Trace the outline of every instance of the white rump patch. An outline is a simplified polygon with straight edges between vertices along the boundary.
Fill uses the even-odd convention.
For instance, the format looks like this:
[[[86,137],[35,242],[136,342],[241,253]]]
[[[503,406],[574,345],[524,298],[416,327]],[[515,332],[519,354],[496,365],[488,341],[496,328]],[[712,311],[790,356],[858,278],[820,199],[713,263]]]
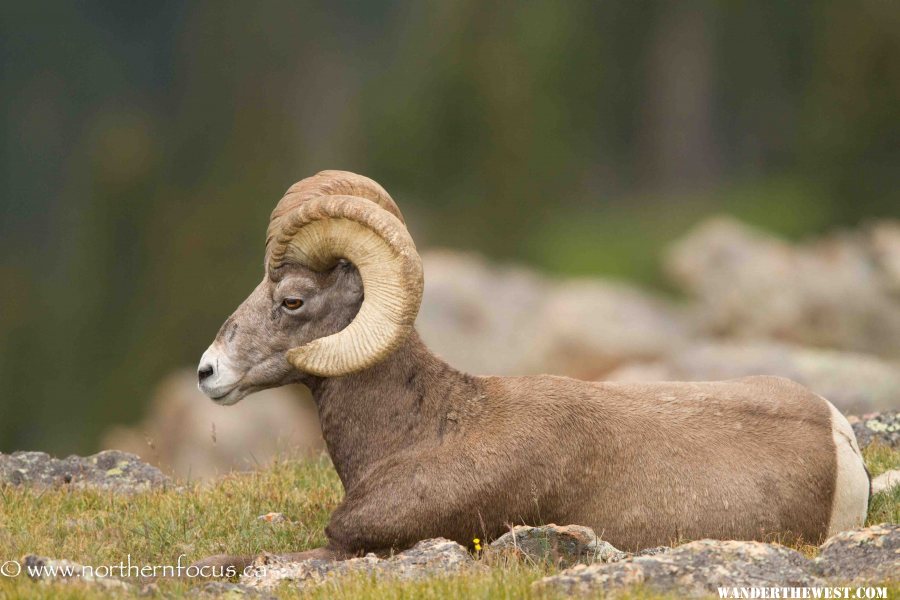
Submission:
[[[869,495],[869,482],[864,463],[854,432],[846,419],[829,401],[833,438],[836,449],[836,474],[835,489],[828,531],[828,536],[863,525],[866,517]]]

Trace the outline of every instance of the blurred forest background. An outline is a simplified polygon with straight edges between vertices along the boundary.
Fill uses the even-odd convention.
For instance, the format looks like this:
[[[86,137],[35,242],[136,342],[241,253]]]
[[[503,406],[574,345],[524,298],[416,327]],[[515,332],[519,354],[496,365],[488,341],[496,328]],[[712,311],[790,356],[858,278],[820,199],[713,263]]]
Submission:
[[[108,424],[137,421],[156,382],[174,368],[194,364],[225,318],[260,279],[265,226],[271,208],[290,184],[323,168],[347,169],[369,175],[384,185],[401,205],[420,248],[441,246],[477,250],[493,258],[529,264],[552,274],[594,274],[627,279],[666,290],[657,262],[661,249],[706,215],[725,212],[793,239],[900,213],[900,3],[887,0],[852,2],[667,2],[637,1],[500,3],[465,0],[446,2],[18,2],[6,4],[1,25],[3,130],[0,157],[0,450],[37,449],[63,454],[91,450]]]

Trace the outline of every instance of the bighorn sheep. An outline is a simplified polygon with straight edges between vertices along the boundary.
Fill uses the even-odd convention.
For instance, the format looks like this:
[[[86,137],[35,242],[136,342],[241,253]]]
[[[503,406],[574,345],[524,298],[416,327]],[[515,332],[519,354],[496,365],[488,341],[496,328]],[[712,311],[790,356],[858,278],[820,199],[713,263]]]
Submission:
[[[292,186],[274,209],[268,229],[263,280],[222,327],[199,364],[200,389],[219,404],[234,404],[253,391],[296,382],[309,386],[316,401],[327,448],[347,494],[325,528],[328,546],[288,557],[342,557],[409,547],[421,539],[440,536],[464,543],[501,534],[512,523],[589,525],[613,545],[630,550],[695,538],[760,539],[773,535],[798,537],[810,542],[865,521],[870,483],[852,428],[829,402],[786,378],[755,377],[719,382],[610,383],[580,381],[556,376],[484,377],[458,372],[425,348],[413,327],[424,288],[421,262],[398,207],[380,184],[349,172],[325,171]],[[202,564],[246,564],[250,557],[216,556]]]

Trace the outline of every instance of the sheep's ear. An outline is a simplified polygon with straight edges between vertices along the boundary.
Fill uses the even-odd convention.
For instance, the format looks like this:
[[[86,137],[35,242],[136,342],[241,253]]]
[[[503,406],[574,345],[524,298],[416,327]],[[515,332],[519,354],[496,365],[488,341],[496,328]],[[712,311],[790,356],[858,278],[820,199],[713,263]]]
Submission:
[[[352,263],[348,260],[343,258],[339,258],[335,266],[335,269],[345,269],[352,268]]]
[[[363,289],[362,280],[356,267],[349,261],[345,259],[340,259],[330,272],[330,276],[328,279],[328,285],[342,290],[357,297],[361,297]]]

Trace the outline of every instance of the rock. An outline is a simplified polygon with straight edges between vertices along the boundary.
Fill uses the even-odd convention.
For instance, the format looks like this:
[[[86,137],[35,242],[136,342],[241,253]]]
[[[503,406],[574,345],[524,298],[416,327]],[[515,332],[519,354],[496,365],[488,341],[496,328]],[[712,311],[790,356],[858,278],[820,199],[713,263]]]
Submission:
[[[852,416],[847,418],[853,428],[860,446],[865,447],[872,443],[878,443],[895,448],[900,447],[900,411],[893,410],[879,413],[866,414],[860,417]]]
[[[423,340],[431,349],[455,367],[472,373],[500,375],[522,374],[525,365],[532,362],[531,340],[535,339],[541,326],[535,317],[544,303],[548,281],[533,272],[522,267],[492,264],[475,254],[439,250],[422,253],[423,266],[426,274],[423,299],[416,325]]]
[[[428,346],[455,367],[477,374],[516,375],[547,372],[584,378],[596,377],[625,362],[652,359],[677,347],[684,338],[686,329],[681,323],[677,311],[659,298],[627,284],[584,279],[557,282],[522,267],[492,264],[474,254],[464,254],[447,251],[431,251],[423,254],[426,282],[417,328]]]
[[[80,583],[101,588],[110,591],[131,591],[132,586],[118,578],[107,576],[103,573],[95,573],[93,568],[84,566],[69,560],[54,559],[35,555],[27,555],[21,559],[22,571],[34,580],[46,583]]]
[[[702,224],[673,246],[665,260],[666,270],[678,287],[698,300],[693,316],[701,331],[712,335],[742,338],[766,338],[820,347],[828,347],[900,357],[900,299],[897,274],[900,252],[900,226],[889,221],[852,233],[838,233],[812,242],[794,245],[729,218],[716,218]]]
[[[225,407],[216,404],[197,389],[195,368],[177,370],[162,380],[155,390],[143,422],[132,428],[117,426],[107,432],[101,442],[102,446],[134,453],[179,479],[208,479],[228,471],[261,468],[277,456],[286,452],[317,455],[324,447],[316,410],[308,390],[301,386],[290,386],[257,392],[251,401]]]
[[[440,575],[457,572],[474,564],[474,560],[467,550],[458,543],[441,538],[421,541],[409,549],[381,562],[379,572],[404,579],[415,579],[423,576]]]
[[[871,485],[873,494],[878,493],[886,492],[897,486],[900,486],[900,469],[894,469],[883,473],[872,479]]]
[[[874,262],[881,275],[887,289],[895,294],[900,292],[900,222],[894,221],[883,221],[875,224],[871,229],[870,236]]]
[[[826,398],[843,412],[865,412],[896,407],[900,401],[900,366],[877,357],[849,352],[804,348],[776,342],[722,342],[706,341],[687,346],[655,363],[631,365],[607,375],[607,379],[620,381],[675,380],[689,381],[720,380],[756,375],[778,375],[797,381]]]
[[[257,520],[268,523],[273,524],[289,524],[293,523],[282,513],[275,512],[271,512],[266,514],[258,516]]]
[[[591,528],[576,525],[562,526],[552,524],[538,527],[517,526],[491,543],[489,547],[496,551],[526,557],[537,562],[549,562],[558,566],[570,566],[577,563],[610,562],[620,560],[627,555],[610,544],[599,539]]]
[[[852,582],[879,583],[897,578],[900,573],[900,524],[884,524],[840,533],[827,540],[820,548],[820,556],[813,562],[794,550],[775,544],[756,542],[700,540],[671,549],[661,548],[647,549],[645,553],[608,563],[580,564],[534,583],[536,589],[570,594],[603,593],[614,595],[639,584],[652,592],[698,597],[717,593],[717,588],[766,587],[819,587],[829,584],[846,584]]]
[[[529,366],[528,372],[547,372],[585,379],[594,379],[628,362],[651,359],[679,351],[687,339],[687,329],[683,324],[678,312],[661,299],[633,286],[618,282],[582,279],[575,279],[556,284],[549,292],[540,314],[529,316],[540,324],[541,330],[531,343],[534,363]]]
[[[70,456],[65,459],[54,458],[43,452],[15,452],[11,454],[0,454],[0,483],[30,486],[41,488],[70,487],[78,489],[96,489],[121,493],[139,492],[171,486],[171,480],[156,468],[143,462],[135,455],[113,450],[107,450],[88,457]]]
[[[821,553],[814,563],[819,574],[832,580],[844,582],[855,581],[879,582],[884,580],[900,578],[900,525],[884,523],[860,529],[842,532],[828,539],[821,547]]]
[[[656,546],[658,547],[647,548],[640,551],[635,556],[653,556],[666,553],[672,550],[672,548],[668,546]]]
[[[811,562],[798,552],[782,546],[757,542],[700,540],[686,544],[660,554],[649,556],[639,556],[608,564],[577,565],[558,574],[534,582],[535,589],[570,594],[602,593],[617,594],[634,585],[641,585],[653,592],[674,593],[680,596],[700,597],[716,594],[719,587],[811,587],[823,585],[823,581],[813,574]]]
[[[268,593],[263,590],[249,587],[245,585],[232,583],[223,581],[212,581],[191,590],[191,595],[203,598],[223,598],[227,599],[232,598],[251,598],[255,600],[274,600],[278,597]]]
[[[394,578],[402,580],[410,580],[456,573],[475,566],[475,561],[465,549],[457,543],[441,538],[420,541],[412,548],[384,560],[372,554],[363,557],[340,561],[313,559],[300,562],[284,562],[272,555],[264,555],[255,562],[256,571],[241,576],[240,583],[250,588],[268,590],[273,589],[286,581],[299,588],[317,585],[341,576],[354,573],[363,573],[379,577]]]

